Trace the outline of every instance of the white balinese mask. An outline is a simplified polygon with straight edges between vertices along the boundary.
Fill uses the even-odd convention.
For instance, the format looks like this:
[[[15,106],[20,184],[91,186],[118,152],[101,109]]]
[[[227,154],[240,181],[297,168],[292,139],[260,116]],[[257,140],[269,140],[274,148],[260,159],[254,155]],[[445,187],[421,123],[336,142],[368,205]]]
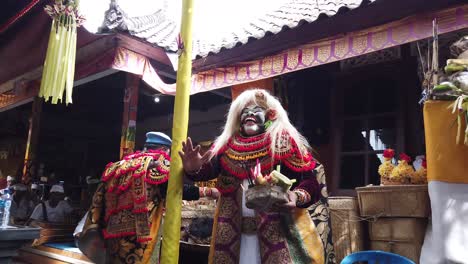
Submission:
[[[241,132],[243,136],[254,136],[262,133],[265,131],[266,111],[265,109],[259,106],[255,105],[251,105],[244,108],[242,111],[240,119],[241,123]]]

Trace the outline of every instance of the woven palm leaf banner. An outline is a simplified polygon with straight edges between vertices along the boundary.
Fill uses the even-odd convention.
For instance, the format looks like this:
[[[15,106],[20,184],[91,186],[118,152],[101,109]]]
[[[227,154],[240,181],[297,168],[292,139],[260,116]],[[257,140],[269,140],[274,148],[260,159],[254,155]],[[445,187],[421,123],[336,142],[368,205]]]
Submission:
[[[72,103],[72,94],[75,69],[76,46],[77,40],[77,28],[83,21],[83,17],[78,14],[78,1],[68,0],[55,0],[54,6],[46,5],[45,10],[52,19],[52,23],[42,77],[39,96],[44,98],[46,102],[50,100],[52,104],[65,101],[67,104]],[[62,99],[65,91],[65,100]]]

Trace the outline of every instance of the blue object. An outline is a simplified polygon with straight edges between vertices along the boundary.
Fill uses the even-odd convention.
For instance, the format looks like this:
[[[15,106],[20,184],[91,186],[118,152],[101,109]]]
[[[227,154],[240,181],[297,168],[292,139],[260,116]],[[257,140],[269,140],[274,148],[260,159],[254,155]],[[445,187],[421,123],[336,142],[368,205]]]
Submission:
[[[172,142],[171,138],[165,134],[160,132],[148,132],[146,135],[146,140],[145,144],[155,144],[160,145],[171,146]]]
[[[0,228],[7,228],[9,223],[10,223],[10,209],[12,201],[12,195],[11,197],[10,192],[8,189],[4,189],[3,192],[3,194],[1,198],[3,206],[2,205],[3,208],[1,224]]]
[[[43,245],[49,247],[53,248],[71,252],[83,254],[76,246],[74,243],[75,242],[65,242],[61,243],[47,243]]]
[[[5,202],[1,196],[0,194],[0,228],[3,224],[3,219],[5,204]]]
[[[360,251],[362,252],[357,252],[347,256],[341,261],[341,264],[351,264],[364,261],[370,264],[415,264],[413,261],[405,257],[392,253],[381,251]]]

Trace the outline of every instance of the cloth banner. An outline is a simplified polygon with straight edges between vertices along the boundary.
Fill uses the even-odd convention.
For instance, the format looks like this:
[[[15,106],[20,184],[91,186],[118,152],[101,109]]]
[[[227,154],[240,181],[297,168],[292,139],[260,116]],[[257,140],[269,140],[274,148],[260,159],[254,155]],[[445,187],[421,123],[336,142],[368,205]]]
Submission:
[[[141,76],[142,80],[146,82],[150,86],[164,94],[175,95],[176,88],[176,84],[167,84],[162,81],[157,72],[151,64],[148,58],[140,54],[124,48],[120,47],[116,48],[114,60],[111,66],[114,69],[131,73]],[[192,91],[192,95],[193,94],[198,92]]]
[[[432,24],[433,19],[437,19],[439,27],[439,33],[442,34],[468,27],[468,4],[426,14],[415,15],[400,20],[372,28],[334,36],[330,38],[317,41],[286,50],[277,54],[252,61],[199,73],[194,76],[192,87],[195,91],[206,91],[272,77],[300,70],[346,59],[431,37],[433,33]]]

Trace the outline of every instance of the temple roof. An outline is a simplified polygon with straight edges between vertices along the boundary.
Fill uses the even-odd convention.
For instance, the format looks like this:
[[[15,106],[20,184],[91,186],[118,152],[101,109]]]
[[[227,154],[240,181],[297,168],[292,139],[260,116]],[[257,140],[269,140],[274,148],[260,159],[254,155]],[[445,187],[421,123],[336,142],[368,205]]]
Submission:
[[[267,35],[276,34],[284,30],[295,28],[305,23],[311,23],[322,18],[337,16],[342,12],[347,11],[371,4],[377,0],[270,0],[266,1],[244,0],[231,1],[223,0],[206,0],[204,1],[195,1],[193,25],[193,58],[205,57],[211,54],[215,54],[225,49],[230,49],[262,38]],[[165,49],[170,52],[177,52],[177,38],[180,28],[181,1],[173,1],[165,0],[161,1],[145,0],[132,1],[128,0],[105,0],[99,2],[92,0],[81,0],[81,9],[88,21],[85,26],[91,33],[125,32],[133,36]]]

